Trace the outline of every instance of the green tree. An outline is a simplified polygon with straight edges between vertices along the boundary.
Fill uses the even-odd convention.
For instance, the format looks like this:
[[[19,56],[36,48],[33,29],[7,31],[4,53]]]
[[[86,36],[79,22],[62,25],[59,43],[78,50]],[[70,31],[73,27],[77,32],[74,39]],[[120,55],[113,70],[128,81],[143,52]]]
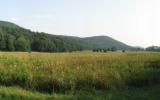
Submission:
[[[36,39],[32,44],[31,49],[32,47],[32,50],[36,51],[49,52],[54,52],[55,50],[55,44],[50,40],[45,39],[47,38],[39,38],[41,39]]]
[[[7,40],[7,50],[10,51],[15,51],[15,37],[12,35],[8,35]]]
[[[6,43],[5,34],[4,36],[1,32],[0,35],[0,50],[6,50]]]
[[[117,48],[116,47],[112,47],[111,50],[111,51],[115,52],[113,51],[117,51]]]
[[[30,51],[30,46],[29,41],[28,41],[23,37],[25,36],[20,36],[16,41],[16,50],[19,51]]]

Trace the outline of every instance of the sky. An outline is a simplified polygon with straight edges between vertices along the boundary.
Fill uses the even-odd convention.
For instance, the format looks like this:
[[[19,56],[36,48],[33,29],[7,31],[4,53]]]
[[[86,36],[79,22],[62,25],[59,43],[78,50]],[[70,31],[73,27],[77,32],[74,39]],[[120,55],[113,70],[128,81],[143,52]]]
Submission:
[[[50,33],[51,34],[64,35],[84,37],[103,35],[110,36],[113,38],[132,46],[138,46],[145,47],[153,45],[160,45],[160,0],[0,0],[0,20],[13,22],[14,23],[25,28],[30,29],[34,31]]]

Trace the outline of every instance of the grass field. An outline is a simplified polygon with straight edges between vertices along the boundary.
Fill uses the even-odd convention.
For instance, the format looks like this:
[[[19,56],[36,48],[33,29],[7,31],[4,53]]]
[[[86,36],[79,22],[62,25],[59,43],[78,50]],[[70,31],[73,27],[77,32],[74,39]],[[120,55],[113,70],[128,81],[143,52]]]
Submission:
[[[160,94],[160,53],[146,52],[133,52],[123,53],[119,52],[101,53],[84,52],[70,53],[39,53],[7,52],[0,52],[0,98],[5,100],[20,99],[32,99],[45,100],[49,99],[64,100],[68,99],[71,100],[130,100],[155,100],[160,99],[159,92]]]

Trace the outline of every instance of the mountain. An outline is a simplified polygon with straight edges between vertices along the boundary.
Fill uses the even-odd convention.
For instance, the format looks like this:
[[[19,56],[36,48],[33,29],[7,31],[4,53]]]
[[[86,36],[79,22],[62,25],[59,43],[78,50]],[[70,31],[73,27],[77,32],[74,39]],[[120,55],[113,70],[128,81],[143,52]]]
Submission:
[[[106,36],[94,36],[92,37],[87,37],[83,39],[85,41],[90,44],[93,44],[94,49],[95,48],[99,47],[97,48],[104,48],[105,49],[115,47],[120,50],[124,50],[122,49],[129,50],[131,49],[134,48],[125,44],[110,37]]]
[[[13,28],[21,28],[19,26],[13,23],[5,21],[0,21],[0,27],[4,27]]]
[[[90,50],[94,48],[100,48],[105,49],[113,47],[117,47],[116,48],[121,50],[123,49],[128,50],[132,48],[132,47],[125,44],[109,37],[105,36],[99,36],[89,37],[83,38],[70,36],[54,35],[41,32],[34,32],[27,29],[21,27],[13,23],[4,21],[0,21],[0,50],[3,51],[30,51],[49,52],[58,52],[75,51],[86,50]]]

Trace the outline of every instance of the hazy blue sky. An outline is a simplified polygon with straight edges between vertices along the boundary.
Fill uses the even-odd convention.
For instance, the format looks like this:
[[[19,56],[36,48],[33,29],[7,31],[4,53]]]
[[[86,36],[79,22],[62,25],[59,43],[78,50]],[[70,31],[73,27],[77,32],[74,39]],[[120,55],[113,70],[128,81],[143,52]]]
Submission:
[[[139,46],[160,45],[160,0],[0,0],[0,20],[4,20],[13,22],[17,24],[26,28],[31,29],[35,31],[40,31],[47,32],[52,34],[67,35],[80,36],[82,37],[98,35],[104,35],[111,36],[114,38],[126,43],[130,45]]]

